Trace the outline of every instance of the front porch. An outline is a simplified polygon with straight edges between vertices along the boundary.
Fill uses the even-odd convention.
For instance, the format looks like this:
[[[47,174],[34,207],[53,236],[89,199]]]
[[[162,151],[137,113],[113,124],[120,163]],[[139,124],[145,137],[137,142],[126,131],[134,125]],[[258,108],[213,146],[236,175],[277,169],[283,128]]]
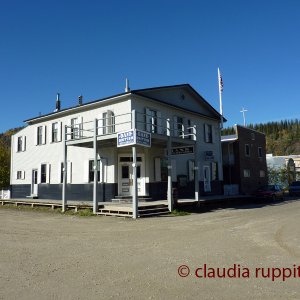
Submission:
[[[132,198],[132,218],[138,218],[139,210],[138,196],[148,196],[146,189],[146,177],[149,184],[149,166],[145,172],[145,154],[140,153],[147,153],[146,148],[159,149],[167,158],[167,172],[166,191],[168,210],[172,211],[173,207],[172,182],[172,169],[171,154],[173,147],[187,147],[192,146],[194,155],[194,165],[192,170],[194,177],[195,200],[198,200],[199,192],[198,159],[196,143],[196,125],[188,127],[183,124],[174,124],[170,119],[147,122],[147,115],[137,112],[134,109],[131,113],[114,116],[103,119],[94,119],[93,121],[77,124],[76,127],[72,126],[65,126],[64,135],[64,166],[67,166],[68,154],[68,147],[83,147],[93,149],[94,162],[93,165],[93,211],[95,214],[99,213],[99,202],[97,190],[99,188],[98,177],[99,168],[98,164],[99,158],[101,162],[101,150],[108,147],[119,150],[117,152],[117,162],[115,159],[115,167],[117,174],[114,181],[117,185],[118,189],[118,196],[128,196]],[[62,210],[64,211],[67,206],[67,168],[63,167],[63,174],[62,199]]]

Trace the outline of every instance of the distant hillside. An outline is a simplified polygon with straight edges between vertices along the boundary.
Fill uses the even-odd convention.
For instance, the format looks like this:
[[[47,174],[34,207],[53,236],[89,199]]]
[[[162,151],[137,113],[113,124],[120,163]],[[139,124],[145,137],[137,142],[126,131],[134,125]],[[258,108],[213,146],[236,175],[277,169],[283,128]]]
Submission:
[[[22,127],[19,128],[11,129],[7,131],[4,133],[0,134],[0,189],[2,188],[6,188],[9,186],[10,172],[10,160],[11,136],[15,133],[22,129]]]
[[[266,141],[267,153],[271,153],[274,155],[283,155],[300,154],[300,120],[296,119],[294,120],[287,120],[275,122],[271,122],[255,124],[250,124],[248,127],[256,130],[265,134],[266,136]],[[230,127],[222,130],[222,135],[234,134],[234,127]]]

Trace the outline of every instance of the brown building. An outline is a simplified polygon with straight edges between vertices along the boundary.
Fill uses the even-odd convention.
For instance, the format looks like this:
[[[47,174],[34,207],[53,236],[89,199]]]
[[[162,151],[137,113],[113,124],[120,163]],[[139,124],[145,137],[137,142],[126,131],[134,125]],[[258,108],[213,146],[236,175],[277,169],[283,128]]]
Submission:
[[[267,175],[266,152],[266,140],[264,134],[249,128],[244,127],[239,125],[235,125],[235,135],[222,136],[221,140],[222,144],[223,165],[224,187],[224,195],[241,194],[251,194],[258,189],[258,187],[268,184]]]

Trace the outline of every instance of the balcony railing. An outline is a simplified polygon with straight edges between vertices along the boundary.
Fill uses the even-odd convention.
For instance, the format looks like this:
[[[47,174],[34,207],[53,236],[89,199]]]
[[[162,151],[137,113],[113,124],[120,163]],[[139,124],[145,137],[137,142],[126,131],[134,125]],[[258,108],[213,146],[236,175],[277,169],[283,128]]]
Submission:
[[[92,138],[94,135],[95,129],[97,137],[111,136],[113,138],[117,133],[133,129],[137,129],[158,135],[169,136],[185,139],[196,140],[196,125],[190,126],[186,124],[176,122],[175,123],[170,119],[149,115],[140,112],[132,111],[132,113],[128,113],[116,115],[112,114],[108,115],[104,118],[96,118],[96,128],[95,125],[95,120],[79,123],[75,125],[65,125],[65,141],[71,141]]]

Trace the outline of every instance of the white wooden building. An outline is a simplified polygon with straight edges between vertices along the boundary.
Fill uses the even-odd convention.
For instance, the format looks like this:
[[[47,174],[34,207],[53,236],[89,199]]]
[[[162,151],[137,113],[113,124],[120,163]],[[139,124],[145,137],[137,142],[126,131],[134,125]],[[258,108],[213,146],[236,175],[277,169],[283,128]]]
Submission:
[[[178,189],[179,197],[193,197],[203,194],[222,194],[222,166],[220,128],[221,115],[188,84],[127,91],[121,94],[83,104],[81,98],[76,106],[60,110],[59,94],[56,103],[56,111],[51,113],[26,120],[27,126],[12,137],[11,170],[11,198],[37,197],[43,199],[58,199],[88,201],[110,201],[117,197],[130,197],[134,195],[135,179],[134,175],[136,171],[137,194],[155,200],[167,198],[169,175],[169,192],[172,185]],[[123,132],[131,133],[135,129],[142,143],[124,145],[129,142],[128,136],[119,134]],[[95,159],[97,157],[97,167],[93,168]]]

